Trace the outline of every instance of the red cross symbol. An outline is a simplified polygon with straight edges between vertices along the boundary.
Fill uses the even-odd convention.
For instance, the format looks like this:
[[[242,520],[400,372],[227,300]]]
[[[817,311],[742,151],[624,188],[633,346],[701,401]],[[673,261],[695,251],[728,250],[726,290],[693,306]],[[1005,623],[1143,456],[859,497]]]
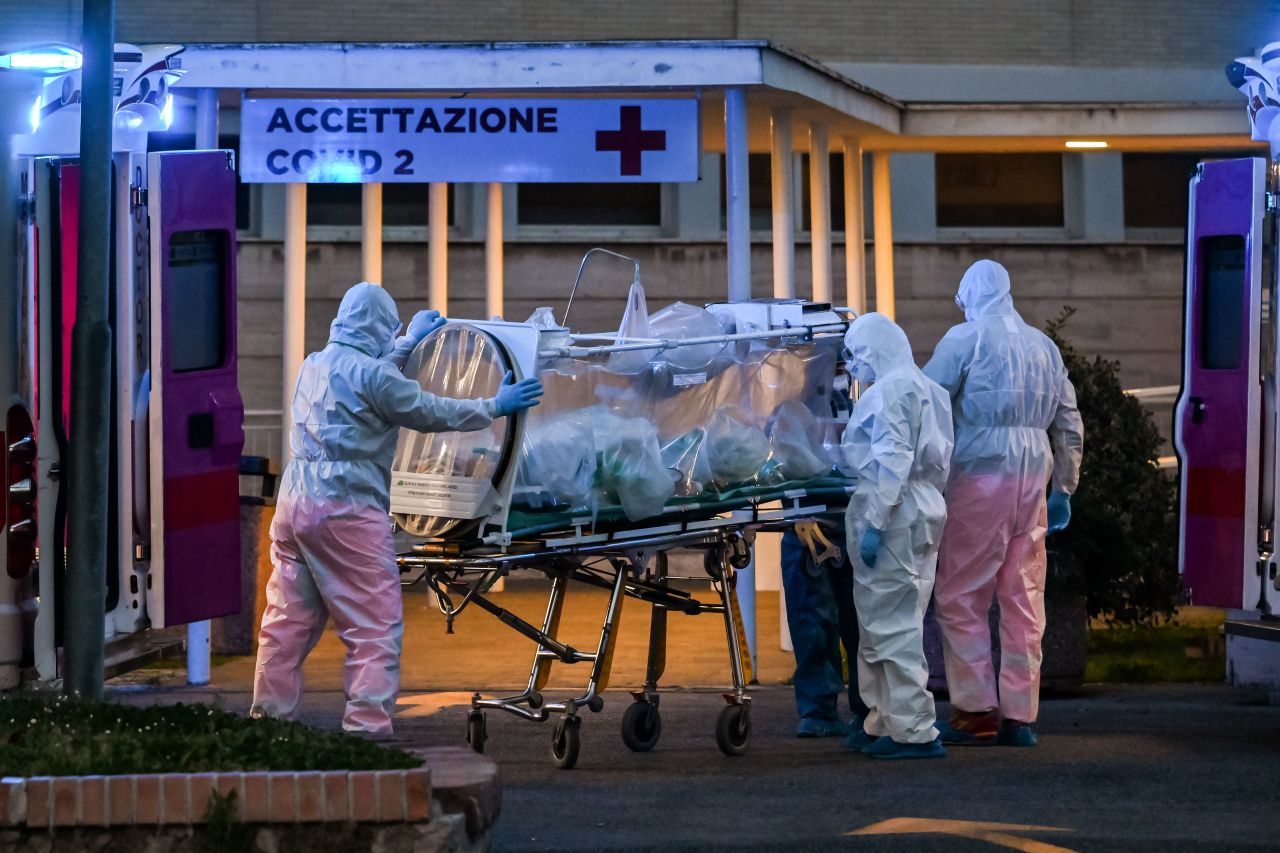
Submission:
[[[596,132],[596,151],[616,151],[620,153],[620,173],[624,176],[639,176],[642,171],[642,152],[647,151],[662,151],[666,149],[666,133],[662,130],[641,130],[641,108],[637,106],[621,106],[620,111],[620,126],[618,130]]]

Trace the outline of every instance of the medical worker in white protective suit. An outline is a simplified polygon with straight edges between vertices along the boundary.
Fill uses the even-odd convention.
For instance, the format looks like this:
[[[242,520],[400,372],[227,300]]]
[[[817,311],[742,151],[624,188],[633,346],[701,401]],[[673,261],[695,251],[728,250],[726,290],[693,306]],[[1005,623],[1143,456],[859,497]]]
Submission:
[[[394,299],[378,285],[361,282],[347,291],[331,326],[328,346],[303,362],[292,403],[289,440],[292,459],[285,470],[271,532],[273,571],[266,590],[267,601],[260,632],[251,715],[294,717],[302,696],[302,664],[331,617],[348,652],[343,679],[347,701],[343,729],[379,735],[390,734],[399,681],[399,661],[403,631],[401,591],[389,516],[390,468],[400,426],[426,432],[482,429],[498,418],[536,404],[542,388],[535,379],[504,383],[494,399],[464,400],[433,396],[400,372],[408,355],[421,340],[446,322],[436,311],[423,311],[414,316],[405,336],[395,337],[400,326]]]
[[[846,516],[847,542],[860,555],[852,560],[854,597],[859,625],[857,672],[860,695],[869,709],[861,730],[853,732],[845,743],[852,748],[877,758],[932,758],[945,756],[935,724],[935,704],[927,688],[928,674],[923,645],[923,619],[931,594],[946,510],[943,494],[952,447],[952,418],[947,394],[917,368],[905,332],[886,317],[874,312],[855,319],[844,336],[850,374],[864,386],[841,442],[846,473],[858,479]]]
[[[935,593],[935,613],[943,636],[948,689],[955,714],[944,736],[945,743],[1034,746],[1045,618],[1046,536],[1068,526],[1071,496],[1079,479],[1084,434],[1074,392],[1057,347],[1045,334],[1025,324],[1013,307],[1007,270],[990,259],[973,263],[960,282],[957,299],[967,321],[948,330],[923,371],[950,393],[954,409],[956,446],[946,495],[949,513],[943,539]],[[993,664],[988,615],[994,595],[999,604],[1001,661],[998,686]]]

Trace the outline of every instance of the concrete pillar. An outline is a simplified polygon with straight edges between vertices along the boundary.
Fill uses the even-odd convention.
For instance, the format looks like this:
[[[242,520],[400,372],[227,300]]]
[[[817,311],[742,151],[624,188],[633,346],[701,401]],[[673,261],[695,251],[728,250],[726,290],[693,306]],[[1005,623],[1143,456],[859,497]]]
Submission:
[[[503,183],[492,182],[487,185],[487,215],[485,245],[486,291],[486,318],[502,317],[504,313],[504,271],[503,196]]]
[[[895,313],[891,185],[890,180],[890,153],[883,151],[873,153],[873,215],[876,311],[894,319]]]
[[[771,113],[771,152],[773,260],[774,296],[778,298],[790,298],[795,296],[794,267],[794,227],[793,196],[794,166],[791,117],[789,111],[778,109]]]
[[[843,146],[845,249],[846,283],[846,306],[860,314],[866,311],[864,199],[863,176],[863,154],[860,141],[855,138],[844,138]]]
[[[812,299],[816,302],[830,302],[832,298],[832,247],[830,170],[828,132],[825,125],[813,123],[810,127],[809,152],[810,174],[810,207],[812,254]]]
[[[746,92],[741,89],[727,89],[725,95],[727,255],[729,272],[728,297],[731,302],[748,301],[751,297],[750,264],[750,230],[748,132]],[[735,593],[738,601],[753,674],[757,671],[755,619],[756,603],[754,559],[747,568],[739,572]]]
[[[381,285],[383,277],[382,270],[383,240],[383,185],[379,183],[364,183],[362,187],[362,240],[361,244],[362,280]]]
[[[302,183],[286,184],[284,241],[283,346],[282,405],[283,421],[282,465],[288,462],[290,455],[289,441],[290,409],[297,379],[305,354],[306,262],[306,199],[307,185]]]
[[[428,253],[429,307],[446,316],[448,309],[448,271],[447,267],[448,247],[448,183],[430,183],[429,188],[429,218]]]
[[[748,131],[746,93],[741,89],[727,89],[725,93],[726,179],[726,215],[728,274],[728,299],[732,302],[750,301],[751,297],[750,252],[750,231]]]

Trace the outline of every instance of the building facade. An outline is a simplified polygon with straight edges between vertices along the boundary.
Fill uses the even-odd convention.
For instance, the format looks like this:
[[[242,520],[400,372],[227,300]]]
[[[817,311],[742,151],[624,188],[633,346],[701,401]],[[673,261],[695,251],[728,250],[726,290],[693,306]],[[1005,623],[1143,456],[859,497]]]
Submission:
[[[765,39],[908,107],[902,139],[867,139],[866,150],[891,149],[892,228],[898,316],[922,361],[958,314],[952,300],[960,275],[973,260],[989,256],[1007,265],[1025,319],[1039,325],[1067,307],[1077,309],[1066,332],[1082,350],[1119,360],[1127,387],[1176,386],[1180,377],[1186,179],[1199,158],[1253,154],[1242,97],[1225,81],[1223,65],[1280,36],[1280,2],[1228,0],[1209,7],[1193,0],[996,0],[978,3],[697,0],[653,3],[375,0],[354,6],[339,0],[228,0],[163,5],[150,0],[118,0],[118,40],[139,43],[411,42]],[[512,184],[502,189],[507,318],[522,319],[540,305],[563,305],[584,250],[599,244],[638,257],[651,308],[677,300],[698,303],[724,299],[727,276],[723,155],[707,145],[696,184]],[[279,185],[242,186],[239,247],[241,386],[249,410],[280,409],[284,190]],[[315,185],[308,192],[306,349],[321,347],[340,294],[361,275],[361,191],[357,185]],[[403,314],[427,304],[428,193],[425,185],[397,184],[383,193],[383,282],[401,302]],[[457,184],[449,187],[449,310],[457,317],[484,316],[486,185]],[[753,295],[772,295],[773,185],[768,140],[753,140],[750,167]],[[68,0],[0,5],[0,33],[25,41],[77,41],[80,5]],[[617,324],[631,274],[601,265],[586,282],[573,325],[599,330]],[[798,145],[790,171],[797,294],[809,295],[809,155]],[[1105,150],[1065,148],[1076,116],[1088,127],[1114,127]],[[842,203],[833,205],[835,292],[841,295],[846,235]],[[237,110],[223,95],[222,145],[237,146]],[[855,239],[873,241],[870,158],[865,163],[865,228]],[[180,118],[163,146],[190,147],[193,132]],[[831,185],[840,186],[844,160],[831,155]],[[867,241],[868,292],[877,276]]]

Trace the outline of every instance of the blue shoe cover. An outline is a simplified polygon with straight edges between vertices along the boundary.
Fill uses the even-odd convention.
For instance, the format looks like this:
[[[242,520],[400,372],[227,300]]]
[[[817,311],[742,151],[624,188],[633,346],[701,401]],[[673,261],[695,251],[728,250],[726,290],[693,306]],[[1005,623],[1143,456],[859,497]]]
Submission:
[[[868,734],[860,727],[849,734],[844,743],[846,747],[858,752],[862,752],[879,740],[877,738]]]
[[[1036,747],[1038,739],[1031,725],[1006,719],[1001,725],[998,737],[998,744],[1002,746],[1023,747]]]
[[[849,732],[849,726],[839,719],[802,718],[796,726],[796,736],[800,738],[845,737]]]
[[[931,742],[918,744],[906,744],[894,742],[886,736],[878,740],[876,744],[863,751],[868,755],[880,759],[913,759],[942,758],[946,756],[946,750],[942,745],[940,736]]]

